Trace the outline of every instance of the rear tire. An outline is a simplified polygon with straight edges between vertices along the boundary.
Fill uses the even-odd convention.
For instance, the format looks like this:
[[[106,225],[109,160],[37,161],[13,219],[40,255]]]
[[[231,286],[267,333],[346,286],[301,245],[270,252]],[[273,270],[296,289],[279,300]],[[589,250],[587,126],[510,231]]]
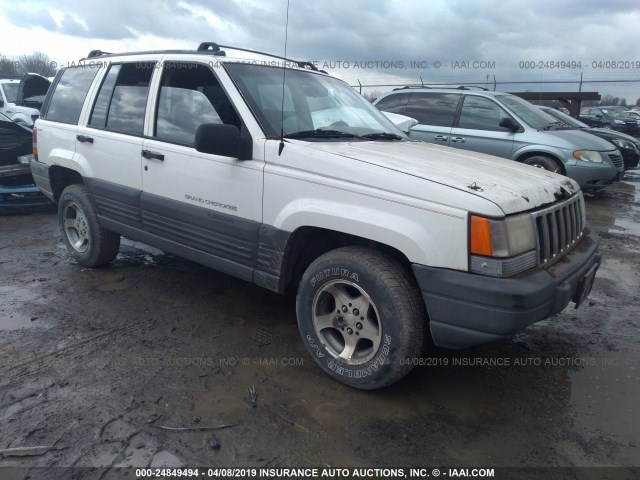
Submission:
[[[562,169],[558,163],[553,159],[549,157],[545,156],[533,156],[526,159],[522,162],[528,165],[547,170],[552,172],[561,174],[563,173]]]
[[[58,212],[59,222],[66,245],[71,255],[79,264],[89,267],[101,266],[110,262],[117,256],[120,244],[120,235],[105,229],[99,223],[97,217],[97,210],[85,186],[81,184],[74,184],[65,188],[60,197],[58,204]]]
[[[313,358],[326,373],[344,384],[361,389],[378,389],[395,383],[410,372],[423,349],[427,317],[421,293],[410,273],[394,259],[374,249],[354,246],[337,249],[322,255],[312,263],[304,273],[298,291],[296,304],[298,323],[304,344]]]

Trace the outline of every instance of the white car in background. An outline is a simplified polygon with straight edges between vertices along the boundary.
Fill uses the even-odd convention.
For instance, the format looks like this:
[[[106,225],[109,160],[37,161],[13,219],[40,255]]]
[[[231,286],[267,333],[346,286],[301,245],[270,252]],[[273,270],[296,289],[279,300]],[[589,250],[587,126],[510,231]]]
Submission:
[[[40,114],[40,110],[51,81],[43,76],[32,73],[28,73],[21,79],[0,79],[0,112],[16,122],[31,127]]]

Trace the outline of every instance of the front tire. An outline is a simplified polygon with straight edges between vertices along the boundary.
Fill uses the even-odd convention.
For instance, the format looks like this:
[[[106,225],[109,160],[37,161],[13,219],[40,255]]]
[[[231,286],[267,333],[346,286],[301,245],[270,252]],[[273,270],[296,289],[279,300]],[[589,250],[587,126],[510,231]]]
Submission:
[[[392,258],[374,249],[362,247],[345,247],[326,253],[314,261],[304,273],[298,291],[296,304],[298,323],[304,344],[313,358],[326,373],[341,382],[358,389],[376,389],[391,385],[409,373],[422,351],[427,316],[421,294],[411,274]]]
[[[556,173],[562,174],[562,170],[559,164],[553,159],[549,157],[545,156],[534,156],[524,160],[525,164],[550,171]]]
[[[65,188],[60,197],[58,204],[58,212],[59,222],[66,245],[71,255],[79,264],[89,267],[101,266],[110,262],[117,256],[120,244],[120,235],[105,229],[99,223],[97,217],[97,210],[85,186],[81,184],[74,184]]]

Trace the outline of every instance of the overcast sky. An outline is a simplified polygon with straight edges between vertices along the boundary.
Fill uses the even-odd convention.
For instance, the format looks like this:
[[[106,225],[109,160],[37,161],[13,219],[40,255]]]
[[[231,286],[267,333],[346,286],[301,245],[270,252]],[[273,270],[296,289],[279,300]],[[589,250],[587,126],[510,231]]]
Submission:
[[[500,0],[406,0],[402,1],[290,0],[287,56],[319,62],[327,70],[351,83],[375,84],[414,82],[476,82],[483,85],[495,75],[497,81],[530,80],[579,80],[581,72],[585,79],[640,79],[640,0],[514,0],[507,2]],[[203,40],[284,54],[287,0],[190,0],[174,2],[158,0],[36,0],[18,1],[0,0],[0,53],[10,57],[42,50],[60,65],[77,60],[93,49],[118,52],[136,50],[194,48]],[[583,89],[624,95],[633,103],[640,95],[640,83],[626,85],[586,84]],[[580,68],[549,68],[557,62],[581,62]],[[531,85],[511,85],[497,88],[507,91],[533,89]],[[545,89],[560,90],[577,90],[577,85],[559,84]]]

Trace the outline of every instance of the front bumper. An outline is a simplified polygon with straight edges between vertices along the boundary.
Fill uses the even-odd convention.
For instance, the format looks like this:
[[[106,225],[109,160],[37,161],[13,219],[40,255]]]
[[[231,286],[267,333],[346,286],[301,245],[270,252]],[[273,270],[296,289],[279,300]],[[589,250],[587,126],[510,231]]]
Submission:
[[[579,162],[574,165],[565,165],[567,176],[575,180],[583,190],[595,189],[599,189],[618,181],[624,176],[624,167],[622,166],[619,168],[613,165],[608,162],[604,162],[599,164],[591,164],[587,162]]]
[[[600,265],[599,237],[586,229],[580,243],[564,258],[546,270],[538,269],[509,278],[498,278],[414,264],[413,270],[423,295],[428,311],[432,336],[436,345],[448,348],[461,348],[499,340],[561,311],[572,301],[576,301],[581,281],[591,269]]]

